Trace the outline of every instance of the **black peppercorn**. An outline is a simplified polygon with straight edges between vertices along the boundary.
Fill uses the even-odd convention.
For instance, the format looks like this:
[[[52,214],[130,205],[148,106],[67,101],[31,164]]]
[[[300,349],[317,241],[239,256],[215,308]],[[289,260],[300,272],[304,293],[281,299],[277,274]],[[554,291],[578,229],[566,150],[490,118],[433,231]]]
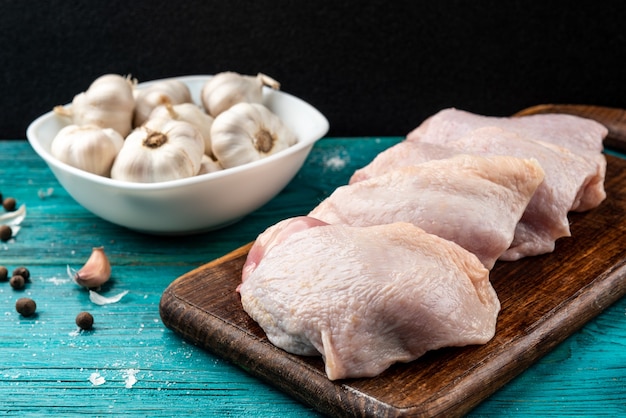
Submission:
[[[36,309],[36,305],[35,301],[29,298],[21,298],[16,301],[16,308],[17,312],[21,314],[22,316],[27,317],[31,316],[35,313]]]
[[[6,211],[14,211],[16,207],[16,200],[10,196],[2,201],[3,206]]]
[[[3,241],[8,241],[12,236],[12,232],[13,234],[11,227],[7,225],[0,225],[0,240]]]
[[[12,276],[9,282],[10,282],[11,287],[15,290],[20,290],[24,288],[25,286],[25,281],[23,277],[19,275],[16,275]]]
[[[8,269],[4,266],[0,266],[0,282],[3,282],[8,281]]]
[[[80,312],[76,317],[75,321],[77,326],[84,330],[88,330],[92,329],[94,321],[94,319],[92,315],[88,312]]]
[[[25,267],[21,266],[23,267],[19,267],[13,270],[13,276],[18,275],[22,276],[26,282],[29,282],[30,280],[30,274],[29,270]]]

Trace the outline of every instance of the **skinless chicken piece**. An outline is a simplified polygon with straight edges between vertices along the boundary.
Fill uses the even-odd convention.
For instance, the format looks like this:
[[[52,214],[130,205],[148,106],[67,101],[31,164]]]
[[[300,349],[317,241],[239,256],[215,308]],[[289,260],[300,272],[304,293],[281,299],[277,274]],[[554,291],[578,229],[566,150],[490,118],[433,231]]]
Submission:
[[[401,222],[409,222],[431,233],[454,242],[476,255],[487,268],[491,269],[497,260],[511,245],[517,225],[528,204],[544,178],[544,171],[536,161],[505,156],[485,157],[474,155],[458,155],[453,157],[400,168],[372,178],[337,188],[333,193],[310,212],[309,216],[331,224],[343,224],[355,226],[367,226]]]
[[[428,233],[410,223],[397,223],[368,227],[352,227],[345,225],[325,225],[316,220],[308,222],[305,217],[283,221],[260,236],[255,245],[257,259],[248,265],[247,274],[239,289],[244,310],[260,325],[273,344],[291,353],[299,355],[322,355],[328,379],[337,379],[376,376],[396,362],[410,362],[428,351],[444,347],[487,343],[493,336],[500,305],[496,294],[489,281],[489,272],[474,255],[453,243]]]

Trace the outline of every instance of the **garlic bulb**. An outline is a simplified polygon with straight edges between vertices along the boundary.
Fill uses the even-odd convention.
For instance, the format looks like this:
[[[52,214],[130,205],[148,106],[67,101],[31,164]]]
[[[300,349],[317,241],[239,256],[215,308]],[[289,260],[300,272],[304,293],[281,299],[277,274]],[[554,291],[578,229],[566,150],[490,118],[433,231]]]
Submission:
[[[102,176],[109,176],[113,162],[124,143],[124,139],[116,130],[109,128],[104,128],[94,125],[68,125],[60,130],[53,139],[51,145],[51,154],[58,159],[63,162],[74,167]]]
[[[218,161],[214,160],[209,156],[205,154],[202,158],[201,163],[200,169],[198,175],[211,173],[222,170],[223,168]]]
[[[126,139],[123,146],[114,162],[111,172],[111,178],[119,180],[147,183],[166,181],[195,176],[199,171],[204,148],[203,138],[197,128],[186,122],[167,119],[151,119],[142,126],[134,130]]]
[[[187,85],[180,80],[172,79],[168,79],[157,82],[146,87],[135,91],[135,103],[134,126],[139,127],[147,121],[154,108],[160,105],[169,104],[175,105],[176,104],[192,102],[191,94]]]
[[[87,90],[75,96],[70,107],[56,106],[53,111],[60,116],[69,117],[73,124],[80,125],[92,124],[105,128],[112,128],[125,138],[132,128],[132,122],[135,103],[133,95],[133,82],[129,78],[114,74],[106,74],[94,80]]]
[[[229,168],[258,160],[282,150],[296,143],[297,139],[293,133],[279,118],[266,107],[260,104],[250,103],[238,103],[215,118],[211,130],[211,134],[213,154],[224,168]]]
[[[213,122],[213,118],[202,110],[200,107],[192,103],[182,103],[177,105],[167,104],[156,107],[151,113],[149,118],[167,118],[187,122],[195,126],[200,132],[204,140],[204,153],[209,156],[212,155],[210,132],[211,127]]]
[[[262,103],[262,92],[263,86],[268,86],[274,89],[279,89],[280,85],[277,81],[264,74],[260,73],[256,76],[248,76],[239,74],[235,72],[222,72],[209,79],[204,85],[201,91],[201,102],[207,113],[214,117],[236,104],[241,102],[256,103]]]

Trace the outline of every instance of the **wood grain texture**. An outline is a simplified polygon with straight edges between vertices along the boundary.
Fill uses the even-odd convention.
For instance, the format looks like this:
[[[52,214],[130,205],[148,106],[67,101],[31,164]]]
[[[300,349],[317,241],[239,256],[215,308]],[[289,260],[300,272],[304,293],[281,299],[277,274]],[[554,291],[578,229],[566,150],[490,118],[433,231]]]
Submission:
[[[495,339],[482,346],[444,349],[432,352],[409,364],[397,365],[375,378],[331,382],[326,377],[321,359],[291,355],[273,346],[266,338],[262,330],[244,312],[235,289],[240,280],[241,267],[247,255],[248,245],[180,277],[165,290],[159,309],[165,324],[194,343],[226,358],[264,380],[270,382],[293,396],[325,413],[335,416],[460,416],[467,413],[626,293],[625,239],[626,223],[626,161],[609,156],[606,187],[609,198],[598,208],[584,214],[570,214],[572,237],[559,240],[556,250],[548,255],[527,258],[513,263],[498,263],[492,272],[491,279],[502,303]]]

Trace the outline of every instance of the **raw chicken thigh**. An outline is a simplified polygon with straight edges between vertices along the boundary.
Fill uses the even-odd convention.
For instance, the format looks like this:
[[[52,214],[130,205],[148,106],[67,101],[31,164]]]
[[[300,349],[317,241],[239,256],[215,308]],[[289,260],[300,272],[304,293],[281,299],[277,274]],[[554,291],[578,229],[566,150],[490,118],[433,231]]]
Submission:
[[[253,271],[264,256],[273,246],[283,242],[287,237],[296,232],[318,226],[329,225],[325,222],[311,217],[303,216],[292,218],[287,222],[280,222],[267,228],[264,232],[258,236],[248,254],[242,270],[242,283],[246,280],[248,275]]]
[[[523,139],[517,134],[494,127],[487,127],[474,130],[457,141],[451,142],[449,146],[468,152],[475,152],[482,155],[510,155],[523,158],[534,157],[539,161],[546,174],[544,182],[537,190],[517,227],[514,240],[510,248],[500,259],[512,261],[523,257],[553,252],[557,238],[570,236],[568,212],[573,210],[582,211],[595,207],[603,201],[606,195],[603,185],[604,176],[599,174],[596,165],[578,155],[558,146],[529,139]]]
[[[355,172],[350,182],[354,183],[362,179],[378,176],[396,168],[422,163],[431,159],[440,159],[450,155],[465,153],[477,155],[506,155],[521,158],[536,158],[545,172],[545,180],[538,188],[517,226],[511,247],[499,259],[511,261],[527,256],[537,255],[553,251],[557,239],[570,236],[568,212],[588,210],[597,206],[606,198],[604,187],[604,169],[590,159],[553,144],[534,140],[497,127],[485,127],[473,130],[458,139],[439,143],[438,137],[426,137],[412,141],[406,140],[380,153],[370,164]]]
[[[449,158],[460,153],[451,147],[419,141],[402,141],[387,149],[378,154],[369,164],[362,168],[356,170],[349,180],[349,184],[351,184],[384,174],[398,168],[416,165],[429,161]]]
[[[596,121],[572,115],[562,114],[540,114],[521,117],[496,117],[479,115],[457,109],[451,108],[441,111],[427,119],[407,136],[407,141],[421,141],[445,146],[466,136],[478,129],[488,127],[497,127],[512,133],[517,134],[516,138],[523,140],[529,139],[562,147],[579,156],[593,166],[592,170],[597,173],[597,184],[604,194],[603,186],[606,170],[606,157],[602,154],[603,148],[603,141],[608,133],[607,128]],[[581,208],[574,207],[571,209],[581,211],[591,209],[599,204],[592,196],[588,202],[583,198]],[[513,149],[518,144],[509,144]]]
[[[243,268],[239,290],[243,308],[263,329],[271,343],[296,355],[322,355],[329,380],[376,376],[396,362],[409,362],[438,347],[484,344],[493,337],[501,303],[489,281],[489,271],[498,259],[511,260],[552,251],[558,238],[570,235],[568,212],[589,210],[605,200],[604,181],[607,161],[602,154],[602,141],[608,132],[605,127],[593,121],[568,115],[539,115],[516,118],[486,117],[448,108],[425,121],[402,142],[378,155],[369,165],[355,172],[347,186],[340,187],[306,216],[284,220],[266,230],[255,240]]]
[[[500,304],[496,294],[489,281],[489,272],[475,256],[454,243],[430,234],[409,223],[397,223],[368,227],[352,227],[345,225],[324,225],[314,219],[310,224],[302,218],[284,220],[268,231],[268,237],[260,236],[256,253],[262,256],[249,266],[247,275],[239,289],[244,310],[261,326],[273,344],[291,353],[301,355],[323,355],[327,375],[330,380],[378,375],[394,363],[412,361],[428,351],[444,347],[486,343],[493,337]],[[293,230],[289,224],[294,222],[298,224]]]
[[[478,128],[489,126],[498,127],[517,134],[557,145],[571,150],[578,153],[591,155],[595,159],[603,150],[603,140],[608,133],[607,128],[596,121],[572,115],[562,114],[541,114],[518,117],[504,117],[484,116],[453,108],[448,108],[441,111],[425,120],[422,124],[407,135],[407,140],[426,140],[431,143],[435,137],[437,143],[444,143],[455,140]]]
[[[355,226],[367,226],[401,222],[410,222],[431,233],[454,242],[476,255],[487,268],[492,268],[496,261],[511,245],[518,222],[544,178],[544,172],[537,161],[506,156],[484,157],[476,155],[460,155],[450,158],[430,161],[417,165],[402,167],[363,181],[340,187],[310,212],[309,216],[331,224],[345,224]]]

